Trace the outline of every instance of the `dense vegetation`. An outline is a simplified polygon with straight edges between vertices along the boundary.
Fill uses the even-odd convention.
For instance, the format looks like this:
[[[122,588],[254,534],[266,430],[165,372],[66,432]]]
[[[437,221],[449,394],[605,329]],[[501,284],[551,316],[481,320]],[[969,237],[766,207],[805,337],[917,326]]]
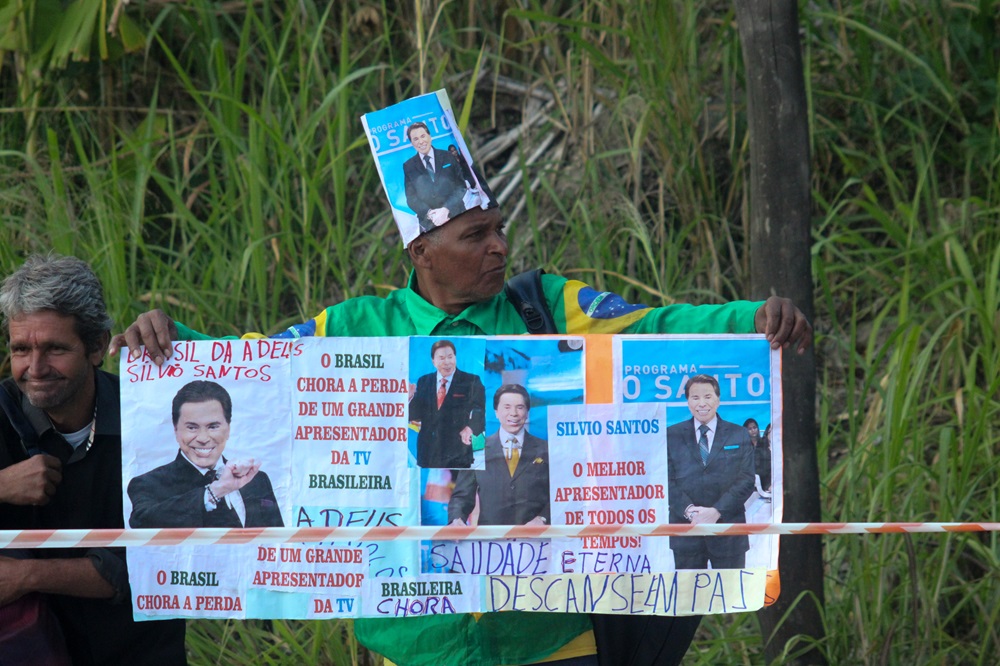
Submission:
[[[198,328],[222,334],[276,330],[349,296],[383,293],[403,283],[408,272],[357,117],[414,93],[445,87],[468,125],[467,138],[510,219],[512,271],[538,265],[648,302],[717,302],[748,294],[747,189],[749,171],[742,61],[731,2],[502,0],[497,2],[209,2],[133,1],[119,17],[101,0],[0,0],[0,275],[10,272],[28,252],[52,249],[88,259],[103,279],[115,318],[123,325],[154,304]],[[813,245],[819,387],[819,446],[825,521],[997,521],[1000,510],[1000,33],[1000,6],[993,1],[813,0],[799,5],[812,143]],[[825,541],[827,639],[819,647],[834,664],[990,664],[1000,652],[1000,548],[996,534],[833,536]],[[193,622],[189,644],[194,663],[364,663],[342,622]],[[754,616],[707,619],[688,663],[764,663]]]

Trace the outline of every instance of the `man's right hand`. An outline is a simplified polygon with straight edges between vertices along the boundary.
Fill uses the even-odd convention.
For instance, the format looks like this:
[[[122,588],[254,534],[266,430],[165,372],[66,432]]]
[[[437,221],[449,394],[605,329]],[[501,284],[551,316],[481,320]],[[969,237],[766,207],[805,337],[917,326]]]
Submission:
[[[252,458],[244,461],[229,461],[223,468],[217,479],[210,486],[215,496],[220,498],[244,487],[255,477],[261,467],[262,461],[256,461]]]
[[[134,360],[139,357],[140,346],[145,346],[147,352],[155,365],[160,366],[172,355],[172,341],[177,340],[178,334],[174,322],[162,310],[156,309],[142,314],[121,334],[116,335],[112,338],[109,348],[109,355],[114,356],[123,347],[127,347],[129,351],[129,360]]]
[[[24,569],[29,561],[0,556],[0,607],[4,606],[17,600],[27,592],[25,582]]]
[[[35,456],[0,470],[0,502],[16,505],[37,506],[48,504],[62,479],[60,460],[50,455],[44,454]]]

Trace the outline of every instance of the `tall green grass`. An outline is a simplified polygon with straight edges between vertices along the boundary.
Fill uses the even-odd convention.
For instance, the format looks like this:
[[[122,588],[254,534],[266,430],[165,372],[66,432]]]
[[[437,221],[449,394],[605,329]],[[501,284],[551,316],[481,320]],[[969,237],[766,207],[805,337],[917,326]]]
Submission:
[[[512,271],[540,265],[645,302],[717,302],[748,294],[747,149],[743,67],[731,3],[519,0],[496,3],[430,3],[169,3],[127,8],[147,32],[146,51],[110,62],[73,63],[64,73],[50,71],[30,110],[16,106],[10,56],[0,64],[0,272],[8,273],[31,251],[54,249],[89,259],[106,284],[113,313],[122,326],[153,305],[205,331],[277,330],[345,297],[384,293],[403,284],[408,272],[357,117],[414,93],[446,86],[509,219]],[[931,3],[818,0],[800,5],[812,148],[814,274],[819,382],[819,433],[824,519],[832,521],[997,521],[1000,508],[1000,115],[1000,7],[997,2]],[[991,664],[1000,650],[1000,550],[995,533],[984,534],[840,536],[825,539],[827,636],[818,648],[835,664]],[[192,663],[367,663],[344,622],[191,622]],[[754,616],[707,618],[686,664],[764,663],[762,645]],[[809,646],[804,638],[785,647],[788,659]],[[26,131],[25,116],[35,122],[37,145]]]

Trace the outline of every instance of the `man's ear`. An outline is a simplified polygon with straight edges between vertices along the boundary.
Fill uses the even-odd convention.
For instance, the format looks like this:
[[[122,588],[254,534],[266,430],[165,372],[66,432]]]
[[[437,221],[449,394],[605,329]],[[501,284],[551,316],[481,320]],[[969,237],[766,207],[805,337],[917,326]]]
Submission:
[[[409,245],[407,249],[412,263],[414,267],[424,269],[430,268],[431,264],[430,250],[428,241],[421,237],[416,237]]]
[[[102,334],[102,335],[99,345],[92,351],[88,353],[88,358],[90,361],[92,366],[99,367],[102,363],[109,346],[111,335],[109,331]]]

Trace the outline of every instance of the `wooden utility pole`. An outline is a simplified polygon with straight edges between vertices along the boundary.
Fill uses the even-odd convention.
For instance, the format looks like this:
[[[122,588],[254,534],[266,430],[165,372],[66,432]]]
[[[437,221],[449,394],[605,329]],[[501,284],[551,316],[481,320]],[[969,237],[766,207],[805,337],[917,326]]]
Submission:
[[[735,5],[745,70],[750,138],[750,247],[751,298],[763,299],[775,293],[792,298],[812,322],[814,312],[810,246],[809,144],[806,101],[796,0],[735,0]],[[782,364],[783,386],[784,518],[785,522],[810,522],[821,520],[816,446],[815,405],[815,358],[811,349],[804,357],[785,352]],[[779,560],[781,592],[778,602],[759,613],[768,661],[780,658],[788,640],[797,635],[819,640],[824,636],[820,610],[824,600],[822,543],[819,536],[782,536]],[[781,663],[822,664],[826,661],[817,649],[790,661],[784,658]]]

